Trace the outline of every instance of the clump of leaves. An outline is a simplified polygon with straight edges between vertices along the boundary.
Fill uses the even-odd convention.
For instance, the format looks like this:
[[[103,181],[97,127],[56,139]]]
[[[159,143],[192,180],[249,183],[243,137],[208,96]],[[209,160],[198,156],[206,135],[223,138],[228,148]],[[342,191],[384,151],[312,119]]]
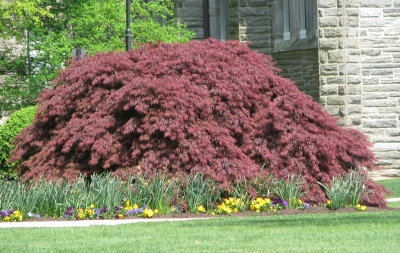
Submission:
[[[31,124],[33,120],[36,113],[37,107],[36,106],[32,106],[23,108],[18,111],[14,112],[10,117],[5,123],[5,124],[0,126],[0,177],[9,179],[18,178],[13,168],[17,164],[15,163],[12,164],[7,162],[11,156],[11,151],[14,146],[13,141],[15,136],[16,136],[20,133],[22,129]]]
[[[224,43],[212,39],[201,42],[195,40],[187,44],[148,44],[138,49],[127,52],[99,54],[71,64],[54,82],[55,87],[40,93],[38,114],[33,123],[16,138],[17,144],[12,158],[25,160],[19,167],[20,174],[26,179],[42,176],[49,178],[59,177],[76,178],[80,173],[87,174],[110,171],[115,175],[126,178],[132,174],[155,175],[161,170],[173,177],[199,173],[215,180],[228,189],[235,182],[272,173],[277,179],[299,174],[303,176],[303,190],[307,194],[302,198],[309,203],[326,203],[326,197],[318,182],[329,184],[332,178],[354,167],[375,168],[375,157],[369,148],[371,144],[364,134],[356,130],[339,126],[336,118],[328,114],[320,104],[312,101],[311,97],[299,91],[294,83],[281,76],[269,57],[249,49],[248,45],[234,41]],[[384,188],[369,180],[367,187],[373,191],[368,197],[368,205],[385,206]]]

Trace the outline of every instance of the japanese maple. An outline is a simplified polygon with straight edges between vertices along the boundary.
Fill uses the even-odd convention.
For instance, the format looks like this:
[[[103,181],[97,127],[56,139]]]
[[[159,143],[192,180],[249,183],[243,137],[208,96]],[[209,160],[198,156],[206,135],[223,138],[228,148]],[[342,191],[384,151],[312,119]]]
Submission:
[[[284,178],[293,174],[303,175],[307,202],[323,203],[327,200],[317,181],[328,185],[332,178],[356,167],[376,169],[376,158],[369,148],[371,144],[363,133],[353,129],[339,126],[336,118],[330,115],[309,96],[299,91],[293,82],[280,76],[270,57],[249,49],[248,45],[234,41],[222,42],[210,39],[202,42],[194,41],[187,44],[148,44],[138,49],[126,52],[104,53],[75,62],[62,72],[54,82],[54,88],[43,91],[38,100],[40,106],[33,124],[24,130],[16,139],[13,160],[24,160],[18,169],[24,180],[38,177],[55,178],[66,177],[72,179],[82,174],[89,175],[109,171],[123,178],[136,173],[152,174],[161,171],[177,177],[192,173],[201,173],[220,182],[226,188],[233,182],[273,173],[275,177]],[[373,192],[363,201],[368,204],[381,207],[386,205],[383,194],[384,189],[370,179],[368,186]]]

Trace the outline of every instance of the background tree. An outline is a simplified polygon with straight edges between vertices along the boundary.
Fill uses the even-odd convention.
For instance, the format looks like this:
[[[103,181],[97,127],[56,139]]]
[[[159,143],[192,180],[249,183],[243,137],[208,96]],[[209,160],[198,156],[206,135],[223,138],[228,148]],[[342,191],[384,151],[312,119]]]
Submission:
[[[286,178],[291,175],[301,175],[304,179],[305,201],[312,203],[325,203],[326,197],[318,182],[329,185],[332,178],[357,167],[372,169],[376,168],[374,153],[369,148],[371,144],[365,135],[355,129],[339,127],[336,118],[330,115],[309,96],[299,91],[293,82],[280,76],[269,57],[249,49],[247,45],[234,40],[224,43],[214,40],[195,41],[185,44],[148,44],[138,49],[127,52],[100,54],[75,62],[59,75],[55,82],[55,87],[42,92],[39,99],[40,106],[35,121],[17,136],[12,161],[23,161],[18,170],[24,180],[42,177],[51,179],[60,177],[74,179],[82,173],[87,175],[109,171],[123,178],[140,173],[150,176],[161,171],[172,177],[201,173],[218,181],[220,185],[229,188],[233,183],[271,173],[278,178]],[[364,201],[370,205],[386,206],[382,187],[370,180],[367,185],[373,192]]]
[[[50,12],[49,7],[44,4],[42,0],[2,0],[0,3],[0,36],[3,38],[8,38],[15,37],[20,40],[26,32],[27,28],[34,26],[41,26],[43,18],[52,18],[53,14]]]
[[[18,176],[12,168],[17,164],[11,164],[7,163],[7,162],[11,155],[11,151],[14,146],[13,141],[15,137],[20,133],[22,129],[31,124],[37,111],[37,106],[31,106],[29,107],[23,108],[13,113],[10,117],[5,124],[0,126],[0,178],[16,179]]]
[[[37,9],[42,11],[49,10],[45,15],[36,15],[35,22],[29,22],[22,19],[22,23],[27,23],[24,27],[28,27],[29,34],[27,38],[27,53],[19,58],[18,62],[26,63],[20,68],[26,70],[16,73],[0,90],[2,96],[0,103],[4,110],[14,110],[21,107],[33,104],[40,91],[51,86],[50,82],[55,79],[59,70],[64,69],[71,57],[71,50],[78,45],[86,50],[87,54],[92,55],[101,52],[124,50],[125,46],[125,26],[126,22],[125,1],[105,0],[72,0],[66,1],[48,0],[32,1],[37,4]],[[135,0],[131,6],[132,23],[131,28],[133,36],[132,40],[134,44],[153,41],[174,42],[186,42],[195,35],[193,33],[184,29],[184,24],[178,22],[173,16],[174,6],[171,0],[148,1],[144,0]],[[17,0],[23,2],[29,2],[29,0]]]

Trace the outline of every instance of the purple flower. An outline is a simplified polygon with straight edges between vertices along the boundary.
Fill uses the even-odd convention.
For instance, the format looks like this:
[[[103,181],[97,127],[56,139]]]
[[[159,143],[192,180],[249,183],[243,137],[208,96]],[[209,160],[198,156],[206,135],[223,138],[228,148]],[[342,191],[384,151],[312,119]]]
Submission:
[[[73,210],[72,206],[69,206],[65,209],[67,209],[66,212],[65,212],[63,217],[66,218],[70,217],[68,216],[73,216],[74,208]]]
[[[115,206],[115,211],[119,212],[118,211],[120,210],[120,207],[119,206]]]
[[[8,216],[8,212],[6,210],[2,210],[1,213],[2,217],[4,217]]]
[[[284,200],[282,200],[282,204],[286,207],[288,207],[288,203]]]
[[[307,203],[303,203],[302,206],[307,209],[308,208],[311,206]]]
[[[106,206],[108,205],[104,205],[102,209],[101,208],[101,213],[105,213],[109,211],[108,207]]]

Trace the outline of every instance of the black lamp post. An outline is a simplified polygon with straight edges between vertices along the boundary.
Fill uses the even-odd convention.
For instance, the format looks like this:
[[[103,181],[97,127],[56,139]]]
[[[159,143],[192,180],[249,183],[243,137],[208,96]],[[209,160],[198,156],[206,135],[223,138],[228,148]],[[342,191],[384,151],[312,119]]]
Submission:
[[[132,0],[126,0],[126,51],[130,50],[131,48],[132,40],[132,36],[130,28],[130,1]]]

